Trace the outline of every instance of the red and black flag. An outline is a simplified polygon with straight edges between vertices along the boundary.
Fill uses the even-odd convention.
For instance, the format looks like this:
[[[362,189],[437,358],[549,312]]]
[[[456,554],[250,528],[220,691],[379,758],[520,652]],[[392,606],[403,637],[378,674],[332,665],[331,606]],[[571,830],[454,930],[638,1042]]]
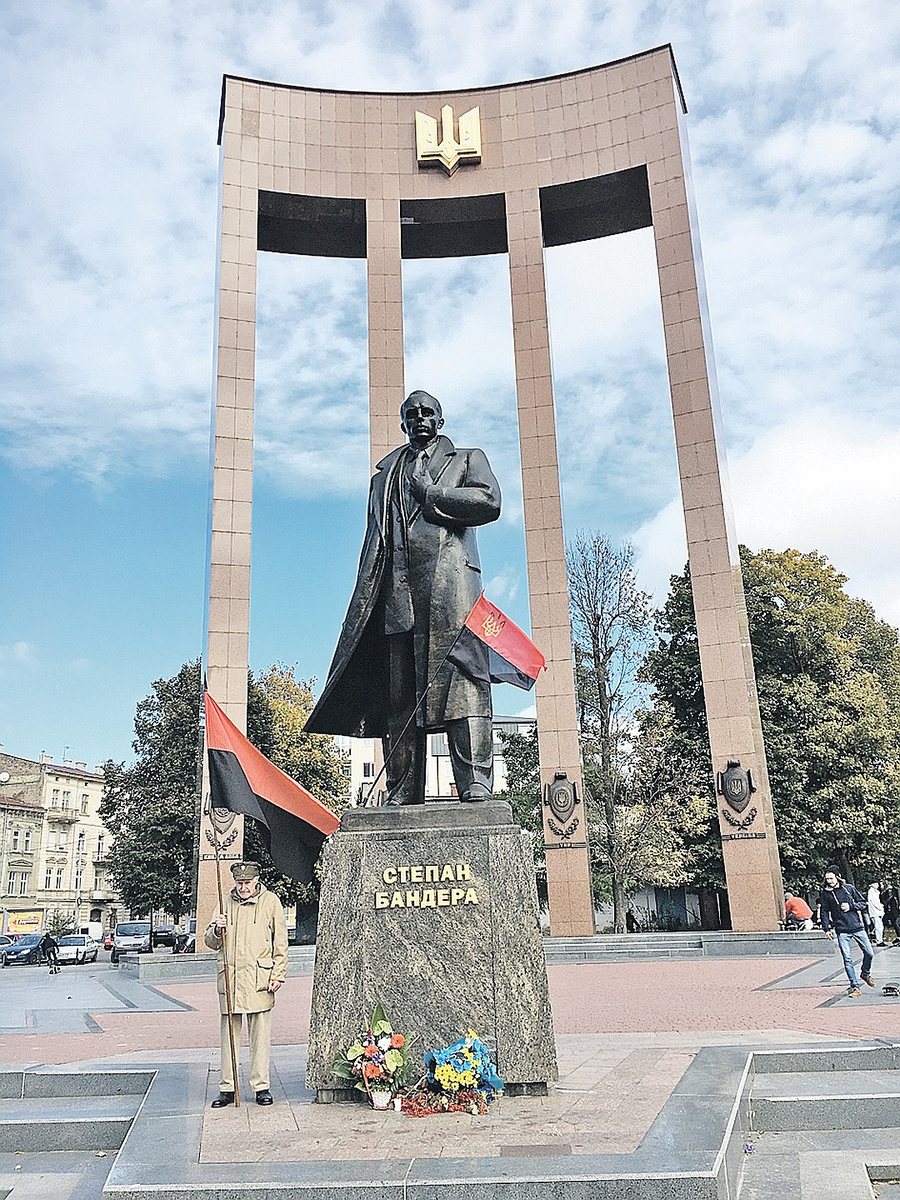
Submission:
[[[280,770],[255,748],[229,719],[211,696],[204,692],[206,743],[209,766],[211,804],[256,819],[262,826],[274,864],[280,872],[301,883],[309,883],[313,876],[313,867],[326,837],[339,827],[339,819],[300,785]]]
[[[448,655],[449,660],[476,679],[499,683],[508,683],[526,689],[532,688],[540,672],[546,665],[545,657],[527,635],[482,594],[470,612],[462,629]]]

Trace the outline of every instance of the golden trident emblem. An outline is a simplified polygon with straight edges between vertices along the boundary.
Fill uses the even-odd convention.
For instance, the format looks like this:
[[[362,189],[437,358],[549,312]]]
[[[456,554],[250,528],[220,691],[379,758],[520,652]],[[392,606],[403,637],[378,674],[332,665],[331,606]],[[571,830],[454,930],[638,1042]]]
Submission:
[[[483,632],[486,638],[497,638],[506,624],[505,618],[501,618],[497,613],[491,612],[486,617],[482,625]]]
[[[420,112],[415,112],[417,157],[420,167],[440,165],[450,177],[461,163],[481,163],[481,140],[479,107],[475,107],[461,116],[459,120],[459,139],[454,138],[453,109],[446,104],[441,111],[441,139],[438,141],[438,124],[436,119]]]

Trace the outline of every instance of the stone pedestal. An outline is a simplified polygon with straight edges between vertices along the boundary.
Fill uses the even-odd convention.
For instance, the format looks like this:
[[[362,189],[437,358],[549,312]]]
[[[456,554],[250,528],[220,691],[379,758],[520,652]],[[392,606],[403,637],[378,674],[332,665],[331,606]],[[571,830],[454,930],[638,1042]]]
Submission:
[[[338,1053],[352,1043],[380,1000],[397,1031],[419,1034],[414,1049],[415,1058],[464,1036],[471,1026],[494,1050],[499,1073],[512,1092],[539,1091],[558,1075],[530,838],[513,822],[510,805],[496,800],[480,804],[434,803],[403,809],[349,809],[326,847],[318,927],[306,1082],[322,1102],[351,1097],[344,1082],[332,1076],[331,1065]]]

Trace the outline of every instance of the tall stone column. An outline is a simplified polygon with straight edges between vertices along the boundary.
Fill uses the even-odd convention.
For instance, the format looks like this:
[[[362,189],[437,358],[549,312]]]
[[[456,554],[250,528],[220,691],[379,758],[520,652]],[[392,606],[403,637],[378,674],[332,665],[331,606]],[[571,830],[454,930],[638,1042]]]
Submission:
[[[733,928],[744,931],[777,929],[783,910],[783,889],[738,550],[733,525],[716,377],[697,224],[690,181],[690,164],[681,106],[673,94],[672,103],[659,110],[664,116],[662,154],[647,165],[676,443],[713,772],[724,772],[728,760],[738,760],[743,768],[751,770],[757,789],[745,810],[735,811],[722,796],[716,797]]]
[[[404,362],[399,192],[395,181],[386,176],[384,191],[391,190],[391,195],[369,196],[366,201],[370,437],[371,468],[402,440],[399,413],[404,397]]]
[[[209,570],[208,624],[205,668],[208,690],[240,729],[246,729],[251,553],[258,182],[256,161],[252,158],[254,142],[244,134],[259,112],[240,108],[239,82],[229,80],[220,160],[221,186],[215,358],[216,365]],[[207,811],[208,773],[204,754],[197,888],[197,951],[203,952],[202,933],[218,906],[213,828]],[[243,817],[223,813],[217,832],[223,863],[243,858]],[[222,886],[225,891],[233,884],[226,865],[222,866]]]
[[[546,655],[547,667],[535,685],[542,788],[552,784],[556,773],[563,771],[581,796],[582,781],[572,657],[565,548],[562,521],[539,194],[537,188],[507,193],[507,220],[515,364],[532,637]],[[561,836],[553,829],[563,829],[545,803],[543,809],[551,931],[552,936],[588,936],[594,933],[586,823],[583,802],[574,809],[580,825],[570,836]]]

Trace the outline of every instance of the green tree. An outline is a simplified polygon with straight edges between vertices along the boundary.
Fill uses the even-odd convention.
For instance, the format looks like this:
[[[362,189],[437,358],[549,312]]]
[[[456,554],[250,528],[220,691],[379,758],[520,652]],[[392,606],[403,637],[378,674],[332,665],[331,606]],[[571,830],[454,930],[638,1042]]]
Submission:
[[[58,908],[54,908],[44,920],[44,931],[56,940],[60,938],[74,933],[76,928],[74,916]]]
[[[847,877],[878,876],[900,856],[900,641],[896,630],[876,617],[870,604],[850,597],[843,588],[847,580],[818,552],[763,550],[755,554],[741,546],[747,607],[778,836],[786,881],[795,890],[814,888],[829,862],[836,862]],[[644,673],[655,689],[655,705],[669,713],[672,728],[671,751],[687,771],[711,776],[690,579],[688,571],[671,579],[671,591],[658,620],[659,644],[647,657]],[[714,800],[708,781],[709,818],[706,835],[695,848],[695,869],[700,882],[721,882],[721,859]]]
[[[547,881],[543,834],[541,786],[537,726],[529,732],[523,733],[500,731],[499,736],[506,772],[506,788],[497,793],[497,797],[510,803],[515,821],[521,828],[534,835],[534,852],[539,902],[544,907],[547,902]]]
[[[579,722],[592,862],[610,879],[616,932],[625,932],[626,896],[629,880],[628,864],[636,865],[637,845],[649,827],[629,809],[635,803],[628,784],[628,766],[635,711],[645,694],[636,674],[650,642],[652,623],[649,595],[637,586],[633,548],[628,544],[615,547],[603,533],[579,533],[566,550]]]
[[[104,767],[105,785],[99,814],[115,839],[108,853],[110,873],[126,907],[133,913],[146,914],[162,908],[178,918],[192,907],[194,846],[200,760],[199,723],[201,676],[199,659],[183,665],[174,677],[155,681],[152,693],[137,705],[133,746],[137,758],[131,768],[109,760]]]
[[[135,913],[148,913],[160,907],[179,917],[192,907],[200,770],[200,741],[201,667],[198,659],[183,666],[173,678],[155,681],[152,694],[138,704],[135,721],[134,765],[107,762],[101,816],[115,838],[109,854],[110,872],[126,906]],[[269,668],[258,680],[248,673],[248,739],[278,766],[336,811],[346,798],[347,786],[332,739],[319,735],[304,735],[301,728],[312,705],[311,682],[294,679],[293,669],[278,665]],[[286,901],[309,899],[309,893],[276,873],[256,822],[248,820],[245,826],[245,854],[259,859],[266,877]]]

